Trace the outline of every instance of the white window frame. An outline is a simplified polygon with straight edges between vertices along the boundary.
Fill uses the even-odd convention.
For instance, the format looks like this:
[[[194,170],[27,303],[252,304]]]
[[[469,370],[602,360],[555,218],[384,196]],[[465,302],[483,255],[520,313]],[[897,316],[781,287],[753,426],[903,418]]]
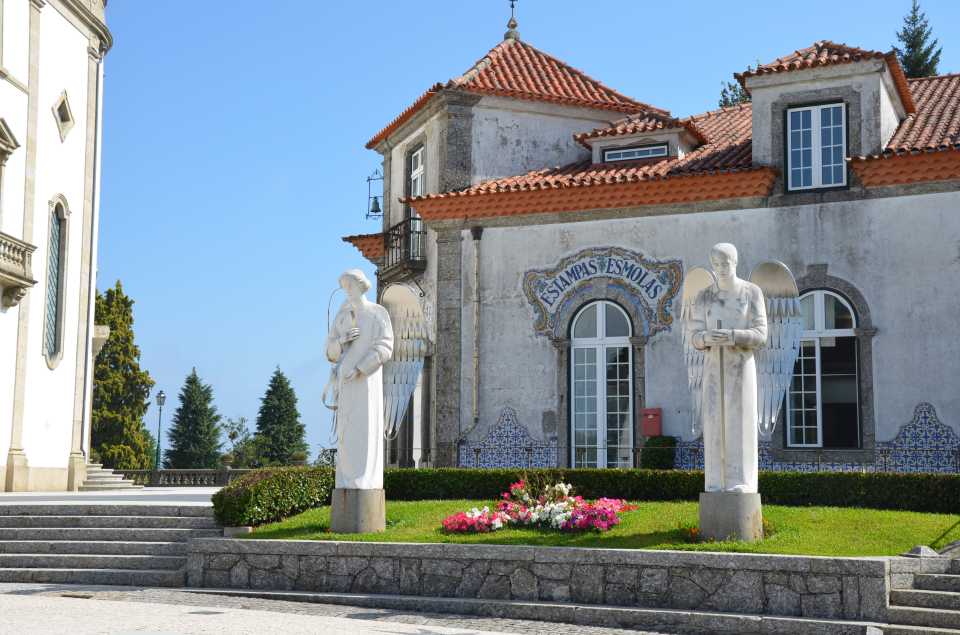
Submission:
[[[803,191],[816,189],[845,187],[848,182],[846,159],[848,154],[847,123],[847,110],[844,102],[821,104],[787,109],[785,126],[786,154],[786,164],[785,177],[788,191]],[[842,182],[823,184],[822,171],[822,155],[821,114],[824,109],[838,107],[841,114],[842,142],[842,156],[844,160],[842,174]],[[811,112],[811,168],[812,172],[811,185],[807,186],[792,186],[792,152],[793,148],[790,122],[792,113],[805,111]]]
[[[576,446],[576,349],[594,349],[597,369],[596,384],[596,460],[596,468],[607,468],[607,428],[606,353],[608,348],[627,348],[628,388],[629,393],[626,431],[627,435],[626,446],[622,441],[616,448],[630,448],[632,454],[625,465],[617,465],[612,467],[633,467],[632,453],[634,442],[635,401],[634,396],[634,365],[633,350],[630,339],[633,331],[633,326],[628,314],[616,303],[606,300],[597,300],[582,307],[572,321],[569,369],[570,385],[570,465],[577,468],[576,453],[578,447],[590,448],[595,446]],[[597,338],[574,338],[577,324],[586,311],[594,305],[597,309]],[[621,313],[628,327],[628,336],[606,337],[606,311],[611,308]]]
[[[612,162],[664,157],[668,156],[668,143],[621,148],[612,148],[603,150],[603,162]]]
[[[788,389],[786,423],[786,445],[790,448],[823,448],[822,390],[821,381],[822,377],[821,366],[821,344],[823,339],[842,337],[856,337],[856,314],[848,301],[838,294],[827,290],[815,290],[802,295],[800,300],[812,296],[814,300],[814,330],[804,330],[801,337],[801,342],[814,342],[815,348],[815,378],[817,426],[817,441],[813,443],[796,444],[791,442],[792,418],[792,382]],[[843,305],[850,313],[853,323],[853,328],[847,329],[826,329],[825,324],[825,296],[830,296]],[[859,389],[859,364],[856,366],[856,378],[858,413],[857,418],[858,436],[860,431],[859,402],[860,398]]]
[[[410,168],[409,181],[409,196],[412,197],[422,196],[424,192],[424,179],[425,173],[424,160],[424,146],[420,145],[410,154],[409,163]],[[411,213],[416,216],[416,212],[411,209]]]

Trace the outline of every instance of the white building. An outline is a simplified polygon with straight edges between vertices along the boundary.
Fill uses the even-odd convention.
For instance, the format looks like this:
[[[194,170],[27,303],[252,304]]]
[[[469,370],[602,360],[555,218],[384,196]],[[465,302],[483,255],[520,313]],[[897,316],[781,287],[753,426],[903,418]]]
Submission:
[[[4,491],[47,490],[74,490],[84,480],[90,433],[90,402],[94,338],[93,313],[96,267],[103,68],[103,57],[113,42],[104,20],[105,0],[0,0],[0,285],[3,289],[0,310],[0,453]]]
[[[761,466],[773,469],[845,469],[960,470],[960,341],[953,336],[960,313],[960,75],[907,80],[895,56],[823,41],[737,77],[752,96],[752,103],[681,118],[616,92],[523,41],[514,30],[464,75],[432,87],[367,145],[384,156],[383,232],[345,237],[378,266],[379,288],[398,280],[422,287],[433,320],[434,348],[402,436],[387,458],[401,464],[508,466],[543,465],[621,467],[634,465],[642,450],[644,409],[662,415],[662,433],[679,439],[678,465],[702,462],[691,428],[691,403],[676,323],[683,272],[706,264],[710,246],[726,240],[739,246],[741,277],[765,259],[784,260],[799,280],[807,321],[802,352],[781,425],[761,451]]]

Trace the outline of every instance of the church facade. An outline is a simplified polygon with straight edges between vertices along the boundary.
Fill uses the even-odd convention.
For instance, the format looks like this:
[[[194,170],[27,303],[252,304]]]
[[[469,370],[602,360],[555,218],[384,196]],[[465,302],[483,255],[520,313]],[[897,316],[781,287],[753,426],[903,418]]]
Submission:
[[[404,465],[630,467],[641,464],[649,436],[672,436],[678,442],[671,459],[679,467],[702,467],[702,443],[695,432],[679,327],[680,288],[687,269],[704,265],[712,244],[732,241],[740,251],[739,274],[746,279],[756,264],[773,259],[785,262],[799,282],[805,324],[801,352],[778,427],[761,446],[761,469],[960,471],[960,342],[951,336],[960,308],[960,216],[960,75],[907,79],[894,55],[823,41],[736,76],[753,101],[683,118],[624,95],[526,43],[512,27],[501,43],[461,76],[433,86],[367,144],[383,156],[384,197],[382,231],[344,237],[378,266],[379,289],[399,281],[423,290],[434,346],[400,438],[388,451],[388,462]]]
[[[97,243],[103,65],[103,56],[113,43],[104,19],[105,0],[0,0],[0,289],[0,471],[3,491],[48,490],[76,490],[84,478],[90,439],[90,403],[93,350],[100,342],[93,324]]]

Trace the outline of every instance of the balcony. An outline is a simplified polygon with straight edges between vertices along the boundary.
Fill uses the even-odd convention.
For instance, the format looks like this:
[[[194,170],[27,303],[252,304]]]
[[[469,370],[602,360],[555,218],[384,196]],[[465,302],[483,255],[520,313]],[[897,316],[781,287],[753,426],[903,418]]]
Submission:
[[[410,218],[393,226],[383,234],[384,244],[384,254],[380,275],[382,279],[398,279],[403,277],[407,274],[423,272],[426,267],[426,237],[427,233],[421,218]]]
[[[2,297],[0,301],[3,308],[9,308],[18,305],[28,291],[37,282],[32,278],[31,267],[32,254],[36,247],[6,234],[0,232],[0,288],[2,288]]]

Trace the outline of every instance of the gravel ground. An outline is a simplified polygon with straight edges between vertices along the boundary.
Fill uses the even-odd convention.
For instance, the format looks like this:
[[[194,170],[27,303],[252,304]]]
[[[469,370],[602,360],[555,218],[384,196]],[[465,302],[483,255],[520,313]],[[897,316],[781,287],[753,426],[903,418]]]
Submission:
[[[0,584],[0,631],[21,634],[67,632],[75,634],[137,634],[250,633],[261,635],[268,633],[385,633],[427,635],[475,633],[479,635],[493,633],[571,635],[644,635],[641,631],[553,623],[443,614],[414,613],[390,610],[198,594],[180,590],[36,584]]]

